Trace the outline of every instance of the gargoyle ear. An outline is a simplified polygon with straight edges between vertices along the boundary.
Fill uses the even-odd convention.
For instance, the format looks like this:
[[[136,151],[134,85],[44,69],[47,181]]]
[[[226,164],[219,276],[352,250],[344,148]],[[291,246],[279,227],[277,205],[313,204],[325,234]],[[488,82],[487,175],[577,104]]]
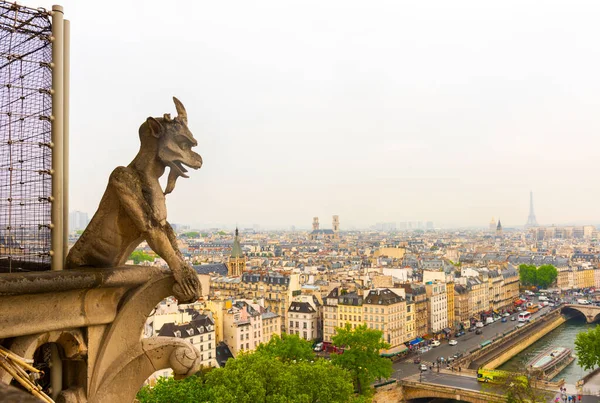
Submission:
[[[148,117],[147,119],[147,123],[149,128],[150,134],[156,138],[159,138],[162,132],[163,128],[160,122],[156,119],[152,117]]]

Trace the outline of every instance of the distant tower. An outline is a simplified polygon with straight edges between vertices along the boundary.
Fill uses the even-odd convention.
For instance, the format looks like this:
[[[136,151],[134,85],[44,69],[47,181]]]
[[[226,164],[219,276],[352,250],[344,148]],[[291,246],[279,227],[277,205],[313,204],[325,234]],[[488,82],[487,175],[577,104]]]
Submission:
[[[312,228],[313,226],[313,231],[319,230],[319,221],[318,217],[313,217],[313,221]]]
[[[492,234],[496,229],[497,224],[493,216],[489,224],[489,230]]]
[[[535,215],[534,211],[533,200],[533,194],[534,193],[530,192],[530,208],[529,215],[527,221],[525,225],[526,228],[535,227],[539,226],[538,225]]]
[[[242,275],[246,268],[246,258],[243,252],[240,244],[239,235],[237,227],[235,231],[235,236],[232,249],[231,255],[228,260],[228,275],[231,276],[237,277]]]
[[[502,230],[503,232],[502,226],[500,221],[499,219],[496,227],[496,236],[501,236],[502,234]]]
[[[339,238],[339,216],[337,215],[333,215],[332,225],[332,229],[334,233],[334,237],[337,238]]]

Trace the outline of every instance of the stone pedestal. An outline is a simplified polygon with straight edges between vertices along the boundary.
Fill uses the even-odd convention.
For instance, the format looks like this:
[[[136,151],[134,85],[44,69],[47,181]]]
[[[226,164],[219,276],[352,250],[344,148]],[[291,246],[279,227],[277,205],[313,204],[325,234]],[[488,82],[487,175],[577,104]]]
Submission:
[[[147,318],[158,303],[172,294],[174,280],[170,272],[153,267],[126,266],[109,269],[95,269],[17,274],[0,274],[0,344],[21,356],[33,359],[35,352],[44,344],[53,343],[58,346],[60,359],[52,373],[53,394],[58,402],[131,402],[144,381],[155,371],[171,367],[177,377],[185,377],[199,370],[200,352],[189,343],[177,338],[163,337],[142,338],[143,329]],[[0,382],[11,383],[12,377],[0,368]]]

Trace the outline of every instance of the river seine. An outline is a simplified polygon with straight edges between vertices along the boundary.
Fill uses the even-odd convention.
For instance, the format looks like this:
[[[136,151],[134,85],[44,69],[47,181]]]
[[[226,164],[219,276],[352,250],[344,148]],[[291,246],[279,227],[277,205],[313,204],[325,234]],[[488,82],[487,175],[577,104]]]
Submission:
[[[597,324],[587,324],[584,318],[579,316],[575,316],[530,346],[498,368],[498,369],[512,371],[522,371],[530,360],[543,351],[551,347],[558,347],[560,346],[570,348],[574,350],[575,337],[579,332],[584,331]],[[556,381],[564,377],[566,384],[574,384],[587,373],[578,364],[576,359],[552,380]],[[575,355],[573,350],[573,357]]]

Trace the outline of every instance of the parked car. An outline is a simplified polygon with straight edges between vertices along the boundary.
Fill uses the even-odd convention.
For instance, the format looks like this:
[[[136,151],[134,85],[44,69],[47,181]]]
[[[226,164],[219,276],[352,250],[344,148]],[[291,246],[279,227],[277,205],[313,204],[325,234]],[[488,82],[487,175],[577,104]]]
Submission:
[[[459,343],[455,340],[453,339],[449,341],[448,344],[452,346],[454,346],[458,344]]]
[[[453,355],[454,359],[457,359],[462,357],[463,355],[463,353],[458,353],[458,352]]]
[[[477,329],[475,333],[478,335],[480,335],[484,332],[480,329]]]
[[[514,315],[513,317],[511,317],[510,321],[511,319],[511,321],[515,321],[516,319]]]
[[[441,345],[441,344],[438,340],[434,340],[433,342],[432,340],[431,346],[433,347],[437,347]]]
[[[480,328],[484,327],[484,326],[483,322],[479,321],[481,322],[477,322],[475,326],[475,327]]]
[[[501,316],[503,317],[507,317],[511,315],[507,312],[506,312]]]
[[[428,368],[427,365],[423,364],[420,365],[420,370],[423,371],[427,371]]]
[[[320,342],[315,345],[314,350],[315,352],[319,352],[323,351],[323,344],[324,343]]]
[[[466,334],[465,333],[464,331],[460,331],[456,333],[455,336],[457,338],[462,336]]]
[[[418,356],[414,358],[413,363],[416,364],[420,364],[421,362],[421,357]]]
[[[504,323],[505,322],[507,322],[507,318],[505,317],[503,317],[501,321]]]
[[[476,327],[475,326],[471,326],[468,330],[470,332],[472,332],[476,330]]]

